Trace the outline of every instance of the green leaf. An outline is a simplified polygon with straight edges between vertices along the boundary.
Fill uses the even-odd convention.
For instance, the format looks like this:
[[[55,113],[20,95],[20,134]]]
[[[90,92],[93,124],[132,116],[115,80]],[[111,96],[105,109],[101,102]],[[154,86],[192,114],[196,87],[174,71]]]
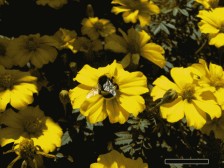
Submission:
[[[68,144],[70,142],[72,142],[72,140],[70,136],[68,131],[67,131],[63,134],[62,138],[62,142],[61,146]]]

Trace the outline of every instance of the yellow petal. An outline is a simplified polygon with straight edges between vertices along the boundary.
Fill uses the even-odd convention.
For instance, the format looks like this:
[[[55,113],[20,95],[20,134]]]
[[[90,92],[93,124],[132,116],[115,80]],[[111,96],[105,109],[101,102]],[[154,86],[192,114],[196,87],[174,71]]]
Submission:
[[[22,120],[22,118],[10,108],[11,109],[7,109],[1,116],[0,120],[0,124],[3,124],[9,127],[17,129],[23,129]]]
[[[107,36],[105,39],[105,49],[110,50],[114,51],[112,52],[121,53],[127,53],[127,47],[128,49],[127,42],[122,37],[115,34],[114,34]]]
[[[9,128],[3,128],[1,129],[0,130],[0,142],[1,146],[4,146],[12,142],[13,142],[21,136],[23,132],[23,129]]]
[[[216,118],[214,117],[219,118],[221,115],[221,108],[217,105],[219,104],[212,103],[212,102],[208,100],[209,101],[205,101],[193,100],[193,102],[195,105],[196,106],[204,112],[206,112],[211,118],[212,119]]]
[[[180,120],[184,117],[184,104],[181,98],[180,97],[176,99],[173,102],[169,103],[167,103],[161,106],[160,109],[162,118],[166,118],[168,122],[172,122],[170,123],[176,122]]]
[[[104,98],[100,95],[96,95],[90,98],[85,100],[81,106],[80,108],[80,112],[85,116],[86,116],[88,121],[91,123],[95,123],[103,121],[107,116],[107,114],[105,108],[105,102]]]
[[[87,86],[92,87],[92,88],[97,86],[99,76],[98,75],[97,69],[93,68],[88,65],[84,65],[84,67],[80,70],[75,78],[75,80],[82,84],[86,85]]]
[[[164,52],[163,48],[160,46],[154,43],[150,43],[146,44],[143,48],[142,46],[141,52],[141,55],[145,58],[162,68],[165,66],[166,62],[164,55],[163,57]]]
[[[203,113],[202,114],[204,113],[199,109],[194,106],[195,105],[188,103],[185,99],[184,104],[184,110],[188,126],[192,126],[197,129],[201,129],[204,125],[206,123],[206,119],[199,113]]]
[[[119,71],[115,82],[118,84],[119,88],[119,92],[130,95],[138,95],[143,94],[147,92],[148,92],[147,84],[147,80],[143,73],[141,72],[131,72],[131,73],[127,71]]]
[[[121,6],[117,7],[114,6],[111,11],[111,12],[116,14],[116,15],[120,13],[129,11],[131,10],[126,7]]]
[[[73,109],[75,109],[80,108],[83,102],[87,99],[87,97],[88,93],[90,98],[91,97],[95,95],[94,90],[92,90],[93,88],[86,86],[82,84],[79,84],[78,86],[73,89],[70,89],[69,92],[69,98],[70,98]]]
[[[224,47],[224,39],[223,41],[224,37],[224,33],[220,33],[210,39],[209,44],[210,45],[214,45],[218,48],[222,47],[223,45]]]
[[[17,109],[21,109],[27,106],[27,105],[32,103],[34,99],[33,97],[33,93],[32,92],[21,85],[18,85],[13,87],[13,90],[11,90],[11,98],[10,103],[13,107]]]
[[[123,67],[124,68],[128,67],[131,63],[131,54],[129,53],[126,55],[125,55],[123,59],[119,62]]]
[[[7,105],[10,101],[11,94],[9,90],[7,89],[8,90],[1,91],[0,94],[0,112],[4,111],[5,110]]]
[[[217,100],[217,102],[222,108],[224,111],[224,101],[223,97],[224,93],[224,88],[221,88],[217,90],[214,94]]]
[[[150,39],[151,38],[149,34],[143,30],[140,32],[138,32],[139,36],[140,46],[143,47]]]
[[[141,27],[143,27],[150,24],[150,20],[151,20],[149,15],[145,15],[147,14],[143,15],[145,14],[139,14],[138,17],[140,24]]]
[[[223,75],[223,68],[221,66],[211,63],[210,62],[209,67],[210,75],[213,77],[215,77],[219,79],[221,79]]]
[[[183,89],[186,85],[187,84],[191,84],[193,83],[193,79],[191,75],[192,70],[191,72],[190,68],[176,67],[174,68],[172,68],[170,74],[171,72],[171,75],[176,84],[180,87],[179,88]]]
[[[116,99],[108,99],[110,100],[106,100],[106,108],[109,119],[110,122],[113,123],[119,122],[121,124],[125,123],[127,120],[129,116],[129,113],[122,108],[118,103]]]
[[[207,33],[211,34],[215,34],[219,32],[219,29],[211,25],[206,23],[201,22],[200,21],[199,26],[201,32],[206,34]]]
[[[126,23],[133,22],[131,23],[136,23],[137,22],[137,18],[139,11],[137,10],[133,11],[135,12],[127,11],[129,12],[124,12],[123,15],[122,15],[125,22]]]
[[[141,111],[142,113],[145,108],[145,103],[144,99],[140,96],[132,96],[120,95],[118,99],[120,103],[120,106],[124,108],[122,109],[125,109],[128,113],[133,114],[134,118],[135,116],[136,118]]]
[[[214,15],[212,11],[202,10],[200,10],[198,15],[196,15],[202,19],[202,20],[200,24],[206,24],[210,25],[215,28],[218,28],[220,25],[216,15],[214,18]]]

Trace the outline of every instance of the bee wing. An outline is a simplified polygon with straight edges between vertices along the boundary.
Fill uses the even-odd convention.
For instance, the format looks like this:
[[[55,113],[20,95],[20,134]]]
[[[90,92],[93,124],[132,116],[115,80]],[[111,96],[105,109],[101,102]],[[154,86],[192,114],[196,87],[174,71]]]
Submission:
[[[90,89],[92,90],[88,93],[86,97],[87,99],[92,97],[98,94],[99,94],[99,90],[97,86],[96,88]]]

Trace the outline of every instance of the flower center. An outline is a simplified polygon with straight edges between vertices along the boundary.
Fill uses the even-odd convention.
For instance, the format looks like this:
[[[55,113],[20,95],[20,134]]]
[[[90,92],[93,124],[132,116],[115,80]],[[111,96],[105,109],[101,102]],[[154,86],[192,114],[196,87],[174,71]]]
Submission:
[[[140,49],[139,44],[135,41],[137,40],[131,39],[130,40],[130,41],[128,45],[128,48],[129,52],[133,54],[140,53]]]
[[[0,56],[4,56],[6,52],[6,47],[2,44],[0,42]]]
[[[25,131],[29,133],[30,134],[37,134],[41,132],[42,130],[43,125],[43,121],[41,119],[37,118],[33,120],[29,120],[25,122],[24,127]]]
[[[28,139],[24,139],[21,143],[20,141],[19,148],[19,152],[21,157],[25,159],[33,159],[34,157],[36,152],[36,148],[35,148],[33,140]]]
[[[31,39],[30,37],[26,43],[26,49],[30,51],[30,52],[35,51],[36,51],[39,46],[38,42],[36,41],[35,40],[35,39],[31,37]]]
[[[186,88],[183,89],[182,95],[182,99],[185,100],[185,99],[189,102],[187,103],[191,103],[194,98],[195,100],[194,92],[195,94],[195,90],[193,86],[192,85],[188,85],[184,87]]]
[[[101,76],[98,80],[98,82],[99,94],[100,94],[105,98],[110,98],[115,97],[117,93],[116,92],[117,88],[118,90],[118,85],[113,82],[113,78],[111,79],[109,78],[105,75]]]
[[[2,87],[6,89],[7,88],[11,88],[12,87],[14,83],[14,79],[12,75],[8,73],[3,73],[5,74],[0,74],[0,87]]]
[[[103,24],[100,22],[96,22],[94,25],[95,28],[98,32],[103,30]]]

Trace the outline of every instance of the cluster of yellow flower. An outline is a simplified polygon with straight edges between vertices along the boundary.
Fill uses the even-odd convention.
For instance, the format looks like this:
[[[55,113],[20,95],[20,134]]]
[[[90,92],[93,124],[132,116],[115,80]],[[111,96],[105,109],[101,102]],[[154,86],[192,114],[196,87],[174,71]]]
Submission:
[[[218,7],[218,4],[219,0],[197,0],[195,1],[201,4],[202,4],[205,9],[199,11],[198,17],[202,19],[199,23],[199,27],[201,32],[207,34],[208,34],[209,40],[209,45],[214,45],[218,48],[224,46],[224,18],[222,17],[224,14],[224,7]]]
[[[81,26],[82,36],[78,37],[76,31],[61,28],[52,36],[36,34],[24,35],[14,38],[0,36],[0,113],[0,124],[4,126],[0,127],[0,146],[15,143],[12,151],[17,153],[18,157],[10,163],[11,168],[18,159],[24,159],[24,163],[34,167],[39,167],[43,162],[41,156],[55,158],[48,152],[53,152],[56,148],[61,146],[61,139],[63,132],[60,126],[49,117],[45,116],[43,111],[37,106],[33,107],[34,96],[41,89],[38,85],[38,78],[28,72],[24,72],[17,69],[27,67],[31,70],[40,69],[45,65],[54,62],[58,54],[58,50],[69,49],[75,54],[80,51],[88,56],[92,56],[94,52],[105,50],[125,54],[121,61],[116,60],[104,67],[94,68],[85,64],[73,80],[80,84],[68,91],[68,95],[73,109],[79,109],[81,114],[92,124],[103,121],[108,117],[110,123],[117,123],[124,124],[131,115],[136,117],[147,108],[142,94],[150,94],[153,100],[161,99],[160,107],[161,117],[172,123],[179,121],[185,118],[188,126],[199,129],[208,135],[212,129],[216,137],[223,139],[224,135],[224,116],[222,110],[224,110],[224,72],[221,66],[212,63],[208,66],[205,60],[201,59],[196,63],[186,68],[180,67],[173,67],[170,72],[173,82],[163,75],[154,81],[152,90],[148,89],[146,76],[141,71],[130,72],[124,69],[139,65],[141,56],[162,68],[166,65],[165,52],[161,46],[150,41],[151,37],[145,29],[138,30],[132,27],[125,32],[119,28],[118,32],[122,35],[117,34],[115,26],[108,19],[95,17],[91,4],[87,8],[87,18],[82,19]],[[205,10],[200,10],[198,16],[202,19],[199,24],[201,32],[209,35],[209,44],[214,45],[218,48],[224,46],[224,16],[224,7],[218,7],[218,0],[195,0],[204,6]],[[111,12],[117,15],[121,13],[125,23],[139,23],[140,27],[149,26],[151,21],[151,15],[157,14],[161,11],[156,4],[149,0],[111,0],[113,5]],[[91,168],[105,167],[110,168],[133,167],[148,168],[147,164],[143,163],[142,159],[134,160],[126,158],[114,150],[107,154],[99,156],[97,163],[90,164]],[[36,0],[37,5],[46,5],[58,9],[68,2],[67,0]],[[7,2],[3,0],[0,5]]]

